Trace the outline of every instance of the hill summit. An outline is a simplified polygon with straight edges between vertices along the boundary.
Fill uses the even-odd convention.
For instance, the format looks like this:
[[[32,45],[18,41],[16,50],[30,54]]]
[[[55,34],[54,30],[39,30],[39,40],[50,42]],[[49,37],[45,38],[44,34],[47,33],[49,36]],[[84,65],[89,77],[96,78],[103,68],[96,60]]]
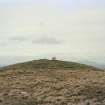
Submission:
[[[98,69],[94,67],[85,65],[83,64],[73,62],[69,62],[56,60],[41,59],[39,60],[35,60],[23,63],[16,64],[5,67],[2,68],[0,72],[0,105],[105,105],[105,72]]]
[[[47,69],[70,69],[74,70],[79,69],[90,69],[88,70],[92,69],[96,70],[98,69],[92,66],[87,65],[74,62],[65,61],[55,60],[41,59],[39,60],[35,60],[27,62],[16,64],[5,67],[2,69],[26,69],[35,70],[44,69],[42,70]]]

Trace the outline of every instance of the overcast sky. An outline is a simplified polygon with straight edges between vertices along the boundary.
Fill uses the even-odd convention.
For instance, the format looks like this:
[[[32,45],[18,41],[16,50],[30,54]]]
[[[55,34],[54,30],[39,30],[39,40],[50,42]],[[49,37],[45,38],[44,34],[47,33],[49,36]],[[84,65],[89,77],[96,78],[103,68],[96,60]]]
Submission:
[[[64,59],[71,60],[71,58],[76,59],[81,59],[79,60],[85,59],[89,60],[98,59],[98,62],[104,59],[105,57],[105,0],[0,0],[0,57],[1,55],[0,63],[5,62],[10,62],[7,57],[20,57],[25,57],[28,61],[29,57],[40,58],[46,58],[54,56],[56,56],[59,58]],[[3,59],[4,56],[7,59]]]

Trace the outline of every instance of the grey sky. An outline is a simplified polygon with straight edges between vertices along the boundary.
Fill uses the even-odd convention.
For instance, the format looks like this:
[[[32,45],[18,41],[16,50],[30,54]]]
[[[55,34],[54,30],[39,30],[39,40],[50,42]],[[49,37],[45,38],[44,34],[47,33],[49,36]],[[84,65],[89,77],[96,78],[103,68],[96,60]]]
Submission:
[[[43,57],[57,56],[60,58],[65,58],[69,60],[70,58],[71,57],[83,59],[84,58],[89,59],[100,58],[105,57],[105,49],[104,44],[105,46],[105,28],[104,30],[105,24],[105,1],[103,0],[14,0],[0,0],[0,56],[22,56]]]
[[[41,37],[41,38],[34,40],[33,41],[34,44],[48,44],[46,45],[54,44],[52,45],[56,44],[60,44],[60,41],[55,38],[47,37]]]

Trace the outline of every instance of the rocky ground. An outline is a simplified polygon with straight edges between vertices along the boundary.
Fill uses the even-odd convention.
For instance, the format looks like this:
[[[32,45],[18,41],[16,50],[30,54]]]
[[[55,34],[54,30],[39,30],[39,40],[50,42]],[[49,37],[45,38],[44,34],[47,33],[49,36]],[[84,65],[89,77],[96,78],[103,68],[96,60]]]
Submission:
[[[12,69],[8,69],[10,70],[6,70],[0,71],[0,105],[105,105],[105,72],[103,71],[86,69],[82,70],[78,69],[77,70],[67,69],[68,70],[62,69],[52,69],[36,70],[32,70]]]

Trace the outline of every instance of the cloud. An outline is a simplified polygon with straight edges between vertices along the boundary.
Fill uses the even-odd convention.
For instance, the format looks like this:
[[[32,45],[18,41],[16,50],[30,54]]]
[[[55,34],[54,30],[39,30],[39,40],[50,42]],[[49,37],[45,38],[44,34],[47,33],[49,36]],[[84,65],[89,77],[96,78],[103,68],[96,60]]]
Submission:
[[[0,47],[4,47],[8,45],[4,43],[0,43]]]
[[[26,37],[22,36],[13,36],[15,37],[11,37],[10,40],[15,41],[24,42],[22,41],[27,41],[28,39]]]
[[[49,37],[43,37],[32,41],[33,43],[38,44],[48,44],[46,45],[50,44],[51,45],[60,44],[61,42],[55,38]]]
[[[98,56],[102,55],[105,56],[105,47],[104,49],[105,41],[105,31],[104,26],[105,28],[105,9],[100,8],[88,9],[83,9],[71,13],[69,9],[68,8],[69,13],[68,14],[64,14],[60,12],[59,13],[57,9],[47,6],[39,6],[33,5],[35,6],[23,6],[7,8],[1,9],[0,30],[0,38],[3,43],[7,43],[7,47],[1,47],[0,45],[0,55],[27,55],[25,56],[39,55],[39,51],[40,52],[40,56],[44,54],[42,53],[48,53],[46,54],[61,52],[66,54],[67,53],[72,53],[76,56],[82,56],[87,57],[90,55],[95,56],[93,55]],[[9,41],[8,39],[7,37],[9,37]],[[47,46],[43,46],[43,44],[45,45]],[[64,40],[65,42],[61,41]],[[62,56],[64,56],[63,53]]]

